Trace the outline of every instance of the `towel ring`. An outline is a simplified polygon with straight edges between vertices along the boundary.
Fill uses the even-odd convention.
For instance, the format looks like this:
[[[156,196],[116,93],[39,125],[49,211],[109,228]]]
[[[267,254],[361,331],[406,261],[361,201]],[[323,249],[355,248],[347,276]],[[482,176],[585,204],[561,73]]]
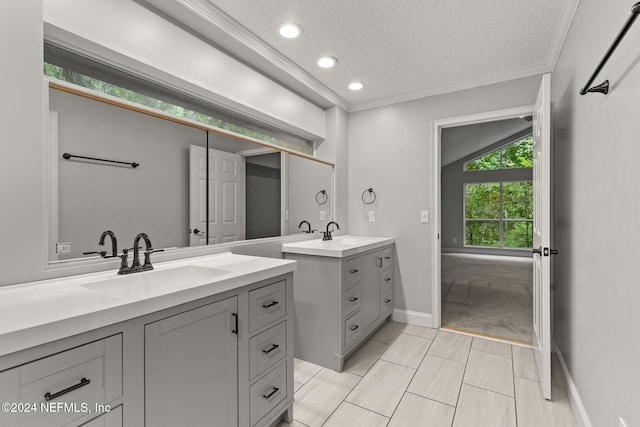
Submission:
[[[328,201],[328,196],[326,190],[322,190],[318,192],[315,197],[316,202],[320,205],[323,205],[327,203]]]
[[[367,205],[373,204],[376,200],[377,196],[375,192],[371,187],[363,192],[361,197],[364,204]],[[365,199],[365,194],[366,196],[368,192],[368,200]]]

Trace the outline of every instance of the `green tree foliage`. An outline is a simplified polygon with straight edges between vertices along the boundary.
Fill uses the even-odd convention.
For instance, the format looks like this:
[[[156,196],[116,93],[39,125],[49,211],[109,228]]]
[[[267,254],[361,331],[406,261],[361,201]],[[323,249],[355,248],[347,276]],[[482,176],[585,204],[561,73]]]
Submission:
[[[533,214],[533,185],[531,181],[520,181],[516,182],[465,184],[465,241],[466,245],[518,248],[530,248],[533,244],[532,224]],[[514,143],[491,152],[477,159],[465,164],[465,171],[476,171],[532,167],[533,161],[533,142],[532,137],[528,136]]]

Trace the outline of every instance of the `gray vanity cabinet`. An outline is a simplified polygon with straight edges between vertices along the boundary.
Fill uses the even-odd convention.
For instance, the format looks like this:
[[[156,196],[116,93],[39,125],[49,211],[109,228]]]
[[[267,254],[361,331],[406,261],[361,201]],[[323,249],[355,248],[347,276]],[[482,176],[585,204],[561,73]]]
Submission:
[[[292,253],[286,253],[285,258],[298,261],[298,265],[294,295],[294,333],[295,357],[341,372],[343,368],[344,360],[357,349],[360,344],[385,322],[392,312],[393,304],[393,244],[344,258]]]
[[[238,425],[238,342],[234,317],[237,313],[237,297],[232,297],[145,325],[145,421],[147,426],[210,425],[214,418],[216,424],[233,427]]]

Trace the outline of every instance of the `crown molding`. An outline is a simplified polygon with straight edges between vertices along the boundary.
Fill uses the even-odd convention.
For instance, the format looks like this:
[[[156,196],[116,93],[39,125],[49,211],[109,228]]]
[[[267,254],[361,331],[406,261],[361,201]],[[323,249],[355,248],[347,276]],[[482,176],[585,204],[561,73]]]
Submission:
[[[214,25],[234,40],[249,49],[256,55],[267,61],[331,103],[349,111],[350,104],[326,86],[255,35],[224,12],[206,0],[174,0],[179,4],[209,23]]]
[[[424,98],[439,95],[460,91],[497,83],[544,74],[552,71],[552,69],[548,64],[543,64],[537,66],[496,74],[462,82],[430,89],[423,90],[361,103],[352,104],[348,112],[355,112]]]
[[[552,41],[552,45],[549,54],[548,63],[552,71],[555,69],[557,62],[559,58],[578,7],[580,0],[566,0]]]

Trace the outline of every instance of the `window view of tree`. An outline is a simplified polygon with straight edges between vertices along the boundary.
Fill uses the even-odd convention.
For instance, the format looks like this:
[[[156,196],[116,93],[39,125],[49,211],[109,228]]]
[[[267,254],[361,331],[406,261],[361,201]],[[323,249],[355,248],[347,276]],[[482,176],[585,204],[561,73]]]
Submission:
[[[532,168],[533,142],[532,136],[527,136],[515,142],[486,154],[481,157],[464,164],[464,171],[492,170],[519,168]]]
[[[529,181],[517,181],[513,182],[483,183],[465,183],[465,245],[511,248],[530,248],[533,244],[533,183]],[[533,140],[530,135],[515,142],[486,154],[481,157],[464,164],[464,171],[479,171],[520,168],[531,168],[533,164]]]
[[[465,184],[465,244],[471,246],[506,247],[511,248],[532,248],[533,190],[532,181],[522,181],[520,182],[486,183],[471,183]]]
[[[75,71],[45,62],[44,67],[44,75],[52,77],[109,95],[135,103],[160,110],[170,114],[241,134],[262,141],[303,152],[307,154],[313,154],[311,146],[305,147],[290,143],[238,125],[167,102],[91,77],[82,74]]]

